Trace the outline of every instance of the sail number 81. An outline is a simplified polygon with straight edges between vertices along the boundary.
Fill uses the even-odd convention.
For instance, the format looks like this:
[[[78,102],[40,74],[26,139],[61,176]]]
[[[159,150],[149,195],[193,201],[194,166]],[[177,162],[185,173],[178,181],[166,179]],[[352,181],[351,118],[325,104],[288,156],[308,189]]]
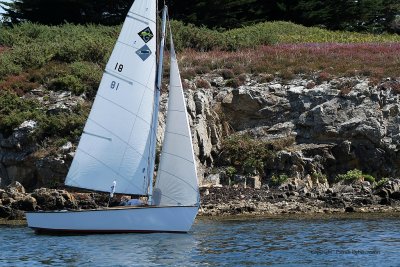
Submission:
[[[120,84],[114,81],[112,81],[110,87],[111,89],[118,90],[119,85]]]

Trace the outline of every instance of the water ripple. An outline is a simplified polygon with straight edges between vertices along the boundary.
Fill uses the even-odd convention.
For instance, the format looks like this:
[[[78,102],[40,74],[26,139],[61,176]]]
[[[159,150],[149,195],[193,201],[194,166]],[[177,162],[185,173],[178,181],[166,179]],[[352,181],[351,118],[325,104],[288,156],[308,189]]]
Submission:
[[[52,236],[35,235],[30,229],[23,227],[0,226],[0,266],[270,266],[274,265],[293,266],[400,266],[400,224],[398,219],[288,219],[215,220],[198,220],[189,234],[126,234],[104,235]]]

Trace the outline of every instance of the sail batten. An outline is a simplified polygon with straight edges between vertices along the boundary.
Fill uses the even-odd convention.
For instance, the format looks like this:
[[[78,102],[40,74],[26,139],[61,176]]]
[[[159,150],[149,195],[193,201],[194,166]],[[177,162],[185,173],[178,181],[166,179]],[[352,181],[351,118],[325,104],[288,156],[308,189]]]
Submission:
[[[129,11],[128,13],[128,17],[134,18],[137,19],[133,16],[141,17],[139,18],[144,18],[146,21],[146,19],[150,22],[156,23],[155,20],[150,20],[143,16],[139,14]],[[147,23],[149,22],[144,22]]]

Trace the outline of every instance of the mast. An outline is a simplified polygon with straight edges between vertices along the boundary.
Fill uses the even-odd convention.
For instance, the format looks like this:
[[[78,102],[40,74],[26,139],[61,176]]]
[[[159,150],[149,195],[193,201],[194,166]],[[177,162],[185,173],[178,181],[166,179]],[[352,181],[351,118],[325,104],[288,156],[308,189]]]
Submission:
[[[149,174],[148,197],[148,204],[150,205],[152,204],[153,184],[153,177],[156,153],[156,139],[158,122],[159,102],[161,87],[163,68],[163,63],[165,40],[167,11],[167,7],[168,6],[164,5],[162,16],[161,37],[159,51],[159,58],[157,71],[156,88],[154,95],[154,105],[152,123],[151,128],[152,126],[152,133],[151,138],[149,166],[148,169]]]

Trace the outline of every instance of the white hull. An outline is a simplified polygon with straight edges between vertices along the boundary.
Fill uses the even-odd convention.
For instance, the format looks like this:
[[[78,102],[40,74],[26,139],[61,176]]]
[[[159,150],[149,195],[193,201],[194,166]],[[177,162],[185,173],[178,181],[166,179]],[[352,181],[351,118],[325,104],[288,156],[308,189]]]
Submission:
[[[38,233],[114,233],[137,232],[188,232],[192,225],[197,214],[198,210],[198,206],[186,206],[166,207],[148,206],[146,207],[121,207],[93,210],[71,211],[50,211],[28,212],[26,214],[28,226],[33,229]]]

